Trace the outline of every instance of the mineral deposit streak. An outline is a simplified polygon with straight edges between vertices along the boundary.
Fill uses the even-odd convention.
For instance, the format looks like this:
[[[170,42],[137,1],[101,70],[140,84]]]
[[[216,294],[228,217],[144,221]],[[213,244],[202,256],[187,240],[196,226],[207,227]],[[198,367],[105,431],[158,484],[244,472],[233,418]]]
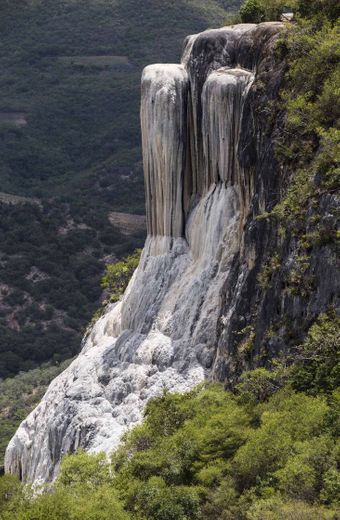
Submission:
[[[56,477],[62,456],[81,447],[92,452],[109,452],[117,446],[124,431],[142,420],[145,403],[166,389],[179,392],[187,391],[204,379],[213,377],[214,359],[216,355],[216,337],[220,312],[220,294],[222,286],[227,283],[234,257],[240,251],[243,225],[252,196],[249,175],[239,164],[239,145],[246,101],[253,84],[266,43],[280,31],[280,24],[243,25],[208,31],[188,38],[183,54],[182,65],[152,65],[145,68],[142,79],[141,120],[148,235],[140,263],[121,301],[111,306],[97,322],[84,341],[83,349],[75,361],[52,382],[40,404],[22,423],[8,446],[5,461],[5,472],[16,474],[26,482],[51,481]]]

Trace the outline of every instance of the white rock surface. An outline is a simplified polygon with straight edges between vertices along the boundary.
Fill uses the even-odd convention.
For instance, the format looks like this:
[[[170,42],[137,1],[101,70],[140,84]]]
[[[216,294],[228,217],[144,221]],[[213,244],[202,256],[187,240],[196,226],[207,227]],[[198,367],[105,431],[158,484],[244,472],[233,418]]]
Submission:
[[[243,69],[230,69],[224,66],[209,74],[203,88],[202,95],[202,126],[203,140],[204,174],[205,190],[213,183],[223,181],[227,184],[242,186],[243,182],[243,176],[239,166],[238,157],[238,149],[244,99],[254,79],[254,74]]]
[[[150,65],[143,70],[142,83],[141,120],[144,171],[149,173],[145,176],[146,203],[148,230],[150,234],[155,235],[178,237],[183,235],[184,228],[182,199],[185,162],[187,124],[186,119],[188,88],[188,75],[183,66],[166,64],[164,65]]]

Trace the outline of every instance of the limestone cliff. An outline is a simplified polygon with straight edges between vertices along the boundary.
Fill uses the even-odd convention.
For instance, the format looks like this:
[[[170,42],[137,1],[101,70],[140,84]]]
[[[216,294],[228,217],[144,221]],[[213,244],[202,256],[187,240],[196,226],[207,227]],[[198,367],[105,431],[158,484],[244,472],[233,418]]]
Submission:
[[[142,80],[141,118],[145,180],[148,236],[140,263],[122,300],[109,308],[85,339],[82,352],[66,371],[53,381],[40,404],[21,425],[8,447],[5,462],[6,471],[17,474],[26,481],[49,481],[56,477],[62,455],[82,447],[88,450],[110,452],[118,443],[123,432],[141,420],[145,403],[166,388],[172,391],[187,391],[205,378],[232,381],[245,363],[259,363],[258,350],[273,313],[283,309],[268,308],[268,292],[259,290],[256,278],[264,258],[274,240],[274,232],[270,225],[257,220],[257,216],[278,201],[284,177],[274,158],[273,143],[280,121],[269,121],[268,103],[276,98],[282,75],[282,65],[275,62],[273,48],[282,28],[281,23],[264,23],[259,25],[246,24],[208,31],[186,38],[181,65],[151,65],[144,70]],[[237,346],[245,330],[256,330],[259,339],[254,342],[250,361],[239,361]],[[273,302],[280,301],[281,294],[278,288]],[[272,351],[276,354],[282,346],[278,341]]]

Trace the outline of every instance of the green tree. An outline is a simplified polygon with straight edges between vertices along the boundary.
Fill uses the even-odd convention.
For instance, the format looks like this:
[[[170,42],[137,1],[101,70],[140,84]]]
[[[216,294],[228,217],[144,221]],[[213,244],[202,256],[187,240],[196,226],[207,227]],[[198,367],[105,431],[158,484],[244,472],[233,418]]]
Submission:
[[[294,388],[299,391],[304,391],[311,394],[326,393],[331,393],[340,386],[340,319],[335,316],[331,313],[330,315],[322,314],[316,321],[309,330],[308,335],[304,343],[297,347],[293,355],[294,362],[291,373],[291,381]]]
[[[259,23],[264,20],[265,13],[261,5],[260,0],[247,0],[241,5],[240,11],[241,21],[244,23]]]
[[[240,486],[247,488],[255,485],[260,480],[266,481],[272,473],[285,466],[292,450],[294,443],[306,440],[312,435],[319,435],[326,426],[328,407],[324,400],[291,393],[285,390],[272,397],[261,416],[261,427],[252,431],[247,442],[239,449],[234,458],[233,463],[235,473]]]
[[[1,477],[0,478],[0,519],[2,514],[6,512],[12,514],[17,508],[19,506],[25,505],[26,501],[24,492],[23,491],[23,487],[18,478],[12,475],[6,475]]]
[[[76,454],[64,456],[61,466],[61,472],[58,481],[58,485],[65,487],[82,487],[92,489],[111,482],[112,476],[107,458],[104,453],[92,454],[86,454],[83,450],[79,450]]]

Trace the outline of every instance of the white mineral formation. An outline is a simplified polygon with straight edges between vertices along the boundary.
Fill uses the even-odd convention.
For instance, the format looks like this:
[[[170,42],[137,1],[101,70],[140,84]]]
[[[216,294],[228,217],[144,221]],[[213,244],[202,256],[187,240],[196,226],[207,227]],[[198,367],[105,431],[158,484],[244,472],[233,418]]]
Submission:
[[[221,288],[227,283],[233,260],[241,246],[245,201],[246,176],[239,164],[239,143],[245,103],[256,73],[257,61],[248,49],[257,46],[251,38],[260,31],[258,26],[242,25],[203,33],[190,37],[185,48],[182,65],[151,65],[144,70],[142,81],[141,119],[146,195],[148,236],[140,263],[121,301],[111,306],[90,332],[78,357],[50,386],[40,404],[22,423],[8,446],[5,461],[5,472],[17,474],[26,482],[53,480],[56,476],[62,455],[81,447],[89,451],[103,451],[108,453],[117,446],[124,431],[141,421],[145,404],[164,389],[183,392],[212,375],[216,346],[217,329],[221,311],[220,296]],[[251,65],[251,70],[241,68],[243,62]]]
[[[141,120],[144,171],[149,173],[145,176],[146,202],[148,230],[151,235],[178,237],[183,236],[184,225],[182,204],[186,146],[186,136],[187,128],[186,119],[188,88],[188,75],[182,65],[150,65],[143,70],[142,83]]]

